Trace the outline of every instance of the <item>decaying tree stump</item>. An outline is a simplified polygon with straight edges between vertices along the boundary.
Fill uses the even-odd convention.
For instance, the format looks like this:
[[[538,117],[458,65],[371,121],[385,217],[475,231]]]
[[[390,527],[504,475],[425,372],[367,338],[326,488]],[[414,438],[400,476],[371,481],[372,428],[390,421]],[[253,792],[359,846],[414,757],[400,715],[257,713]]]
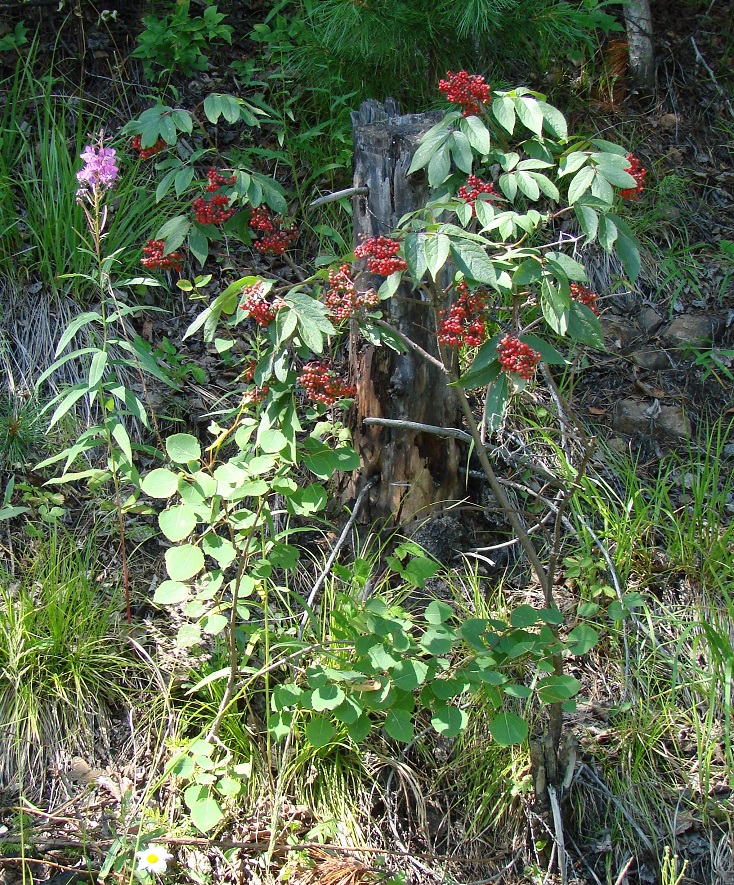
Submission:
[[[414,352],[398,353],[386,346],[374,347],[353,333],[350,345],[350,376],[357,389],[355,411],[354,444],[362,459],[362,470],[353,476],[344,499],[351,499],[368,478],[378,477],[360,517],[364,521],[392,518],[397,524],[422,516],[461,496],[460,454],[456,440],[400,428],[362,425],[365,417],[383,418],[456,428],[461,422],[457,399],[440,371]],[[391,235],[404,214],[423,206],[429,191],[424,171],[410,176],[406,175],[421,136],[437,121],[435,115],[400,115],[395,101],[389,98],[384,106],[373,100],[365,102],[352,115],[354,138],[354,186],[368,189],[368,193],[354,197],[354,232],[356,245],[366,236]],[[431,307],[422,293],[404,284],[390,301],[381,303],[387,321],[430,353],[438,356]],[[361,291],[378,287],[384,279],[362,272],[356,282]]]

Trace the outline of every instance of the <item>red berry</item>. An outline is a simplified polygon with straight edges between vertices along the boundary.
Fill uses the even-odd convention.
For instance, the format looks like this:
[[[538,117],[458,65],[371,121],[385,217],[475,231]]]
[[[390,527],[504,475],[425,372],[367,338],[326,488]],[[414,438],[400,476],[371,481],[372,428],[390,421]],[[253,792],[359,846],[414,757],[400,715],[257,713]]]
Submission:
[[[137,151],[141,160],[145,160],[169,147],[168,143],[160,136],[152,146],[145,148],[142,147],[142,139],[141,135],[135,135],[131,141],[131,147]]]
[[[497,347],[499,361],[503,371],[517,375],[526,380],[531,377],[536,367],[542,358],[541,354],[514,336],[506,334],[500,341]]]
[[[404,259],[397,257],[400,247],[400,241],[383,236],[366,238],[355,249],[355,257],[360,258],[367,258],[367,270],[375,275],[389,276],[393,273],[407,270],[407,264]]]
[[[241,305],[241,309],[247,311],[252,319],[262,326],[267,327],[273,320],[278,310],[285,306],[284,302],[277,298],[271,302],[267,300],[265,286],[261,281],[243,288],[242,292],[244,299]]]
[[[459,297],[451,306],[448,313],[441,311],[438,332],[439,342],[450,347],[471,346],[480,346],[486,338],[486,326],[485,317],[489,295],[488,290],[480,289],[475,292],[470,292],[467,282],[463,281],[456,286]]]
[[[266,206],[260,206],[252,210],[249,223],[251,229],[262,234],[253,244],[254,248],[263,254],[281,255],[298,239],[299,232],[296,225],[285,226],[284,218],[272,216]]]
[[[482,105],[489,101],[491,92],[490,87],[481,75],[471,75],[464,71],[460,71],[456,73],[447,72],[446,79],[439,81],[438,90],[445,94],[448,101],[459,105],[462,109],[464,117],[480,113]]]
[[[348,265],[342,265],[338,270],[330,269],[329,274],[329,287],[324,294],[324,301],[333,319],[340,321],[351,316],[360,309],[374,307],[380,302],[375,289],[370,289],[365,292],[357,292],[354,281],[350,278]]]
[[[620,190],[620,196],[626,200],[637,200],[644,189],[645,182],[647,171],[642,165],[638,158],[631,154],[627,154],[627,159],[630,165],[627,171],[636,180],[636,186],[633,188],[628,188]]]
[[[596,315],[598,315],[597,301],[598,295],[590,289],[578,283],[571,283],[570,288],[571,296],[578,302],[586,306]]]
[[[144,256],[141,260],[141,264],[149,269],[172,270],[180,271],[184,253],[177,251],[172,252],[164,256],[165,240],[149,240],[143,248],[143,252]]]
[[[472,174],[469,177],[466,185],[460,187],[457,194],[458,198],[472,206],[472,216],[476,216],[475,203],[480,194],[494,194],[495,190],[493,184],[484,181],[477,176]]]
[[[325,361],[311,361],[304,366],[301,375],[298,379],[300,386],[304,388],[307,396],[313,401],[331,405],[342,399],[356,396],[356,387],[349,385],[343,377],[339,376],[329,363]]]

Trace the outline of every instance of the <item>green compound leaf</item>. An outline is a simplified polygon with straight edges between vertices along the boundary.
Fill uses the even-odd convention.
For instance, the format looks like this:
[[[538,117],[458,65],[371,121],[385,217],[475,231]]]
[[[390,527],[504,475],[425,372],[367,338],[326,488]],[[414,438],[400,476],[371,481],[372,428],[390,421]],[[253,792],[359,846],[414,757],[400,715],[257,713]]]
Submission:
[[[449,238],[444,234],[439,233],[434,236],[430,236],[425,240],[424,247],[424,251],[427,268],[433,279],[437,280],[439,272],[446,262],[449,256],[451,243]]]
[[[492,103],[491,109],[494,116],[498,122],[509,134],[513,133],[516,117],[515,106],[511,97],[503,96],[495,99]]]
[[[497,283],[497,275],[494,266],[481,245],[470,242],[459,242],[453,241],[451,245],[451,254],[458,269],[469,279],[489,284],[494,287]]]
[[[318,715],[311,718],[305,728],[305,735],[309,743],[317,749],[325,746],[332,740],[334,733],[334,727],[331,721],[323,716]]]
[[[488,726],[490,733],[495,741],[501,746],[509,746],[520,743],[526,739],[528,732],[528,725],[521,717],[516,714],[509,712],[503,712],[494,718]]]
[[[584,166],[579,170],[570,183],[568,191],[568,200],[570,204],[573,204],[579,199],[588,191],[595,177],[595,170],[589,166]]]
[[[492,432],[498,429],[502,423],[509,404],[510,394],[507,374],[499,371],[499,365],[497,362],[497,373],[499,376],[492,383],[487,395],[485,403],[485,411],[487,427]]]
[[[171,581],[185,581],[194,576],[204,567],[204,554],[200,548],[191,544],[186,544],[168,549],[165,554],[166,567]]]
[[[168,437],[165,444],[167,453],[173,462],[180,464],[186,464],[191,461],[198,461],[201,457],[201,447],[197,438],[190,434],[179,433]]]
[[[600,350],[604,350],[604,338],[602,328],[596,315],[587,306],[573,300],[570,305],[570,310],[568,316],[568,336],[581,343]]]
[[[459,125],[461,131],[467,138],[472,148],[484,155],[488,154],[490,150],[490,133],[483,121],[478,117],[473,115],[466,118],[460,118]]]
[[[185,504],[175,505],[161,512],[158,517],[158,521],[162,532],[170,541],[175,542],[181,541],[191,533],[196,525],[197,521],[196,513],[190,507]]]

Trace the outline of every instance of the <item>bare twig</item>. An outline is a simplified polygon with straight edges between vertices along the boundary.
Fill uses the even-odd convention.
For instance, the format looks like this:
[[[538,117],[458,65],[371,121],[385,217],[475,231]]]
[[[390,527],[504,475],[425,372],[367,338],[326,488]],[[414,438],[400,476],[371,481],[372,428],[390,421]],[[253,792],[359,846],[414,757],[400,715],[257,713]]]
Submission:
[[[377,418],[365,417],[362,422],[365,425],[374,425],[390,427],[431,434],[443,437],[449,437],[458,439],[472,444],[472,438],[470,434],[458,428],[448,428],[416,422],[393,419]]]
[[[701,64],[707,72],[717,91],[722,98],[731,116],[734,116],[734,107],[725,89],[719,84],[713,71],[703,57],[697,45],[693,36],[691,36],[691,42],[695,52],[697,62]]]
[[[343,198],[348,198],[359,195],[369,195],[369,188],[362,186],[360,187],[350,187],[328,194],[322,196],[315,199],[309,204],[309,208],[314,208],[331,202],[335,202]]]
[[[329,556],[323,570],[317,579],[306,601],[306,607],[302,615],[298,638],[301,639],[308,619],[309,611],[312,607],[324,581],[328,575],[339,551],[345,542],[352,527],[356,520],[367,492],[377,483],[378,477],[374,476],[367,481],[358,496],[353,507],[352,512]]]

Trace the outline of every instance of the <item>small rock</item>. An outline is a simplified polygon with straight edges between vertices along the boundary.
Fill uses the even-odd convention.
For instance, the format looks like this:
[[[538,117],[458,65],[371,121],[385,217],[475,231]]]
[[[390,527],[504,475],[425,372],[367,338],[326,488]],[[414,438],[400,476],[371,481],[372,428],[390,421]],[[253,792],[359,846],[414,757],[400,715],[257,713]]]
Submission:
[[[655,423],[655,434],[658,438],[679,441],[690,439],[691,433],[691,424],[682,407],[675,405],[662,406]]]
[[[639,335],[633,323],[625,318],[615,314],[605,313],[599,319],[605,339],[614,346],[622,349]]]
[[[652,347],[642,350],[633,352],[630,357],[634,363],[642,368],[650,370],[664,370],[670,368],[670,360],[666,353],[662,349]]]
[[[652,308],[646,307],[641,312],[638,318],[638,323],[643,330],[650,335],[655,335],[664,324],[664,319]]]
[[[691,424],[682,407],[675,405],[660,406],[657,399],[652,405],[632,398],[626,398],[617,404],[613,420],[613,427],[616,432],[632,435],[652,433],[655,438],[664,441],[673,441],[677,442],[691,438]]]
[[[673,319],[661,335],[664,343],[670,347],[681,348],[699,346],[709,344],[716,340],[723,330],[724,324],[722,315],[712,313],[694,315],[684,314]]]
[[[630,434],[643,433],[649,432],[651,420],[647,413],[648,405],[641,401],[631,398],[626,398],[617,404],[613,420],[613,429],[620,433]]]

